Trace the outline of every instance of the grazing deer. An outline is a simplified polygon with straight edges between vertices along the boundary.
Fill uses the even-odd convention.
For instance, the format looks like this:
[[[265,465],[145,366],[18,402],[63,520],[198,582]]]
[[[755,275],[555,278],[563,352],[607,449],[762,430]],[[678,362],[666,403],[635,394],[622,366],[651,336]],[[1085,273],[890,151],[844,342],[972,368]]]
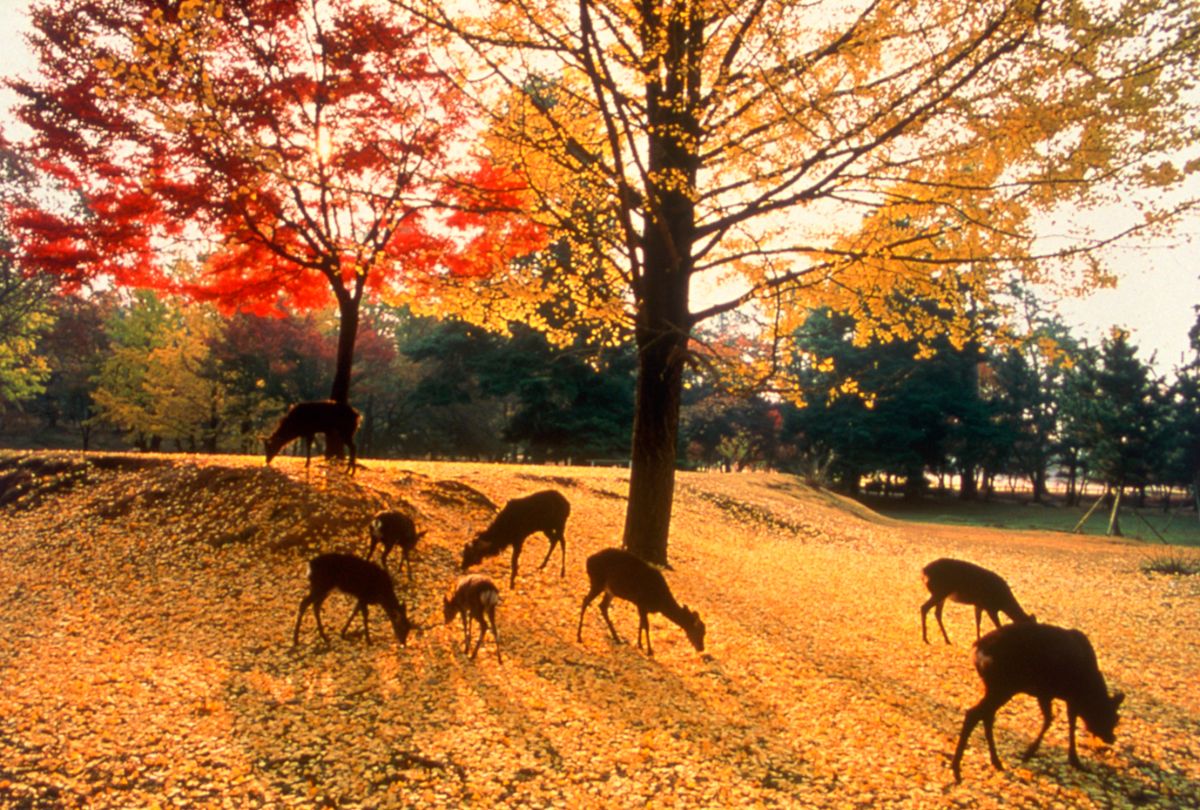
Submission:
[[[498,661],[502,663],[495,616],[495,610],[500,600],[499,590],[489,577],[477,574],[459,577],[455,589],[444,597],[444,622],[449,624],[457,615],[461,615],[464,632],[464,654],[470,653],[470,659],[475,658],[482,644],[489,625],[495,641]],[[474,650],[470,652],[470,624],[472,619],[479,623],[480,634]]]
[[[525,539],[537,531],[543,532],[550,541],[549,549],[538,570],[545,567],[556,545],[561,547],[560,577],[565,575],[565,524],[570,512],[570,504],[562,494],[553,490],[544,490],[525,497],[510,500],[495,518],[490,526],[465,545],[462,553],[461,570],[465,570],[511,546],[512,550],[510,581],[510,588],[514,587],[520,553]]]
[[[942,610],[947,597],[958,603],[974,605],[977,634],[980,638],[982,613],[986,611],[996,627],[1000,627],[998,612],[1004,612],[1015,622],[1035,622],[1036,618],[1022,609],[1014,597],[1008,584],[998,575],[973,563],[947,558],[941,558],[930,563],[924,567],[922,574],[924,582],[931,595],[921,607],[922,629],[923,640],[928,643],[926,624],[927,613],[932,606],[935,610],[935,616],[946,643],[950,642],[942,621]]]
[[[310,559],[308,574],[310,589],[300,604],[293,635],[293,645],[298,644],[301,624],[306,608],[311,605],[319,633],[325,642],[329,642],[322,625],[320,613],[321,606],[331,591],[337,589],[356,598],[357,602],[340,634],[344,637],[355,614],[362,613],[366,643],[370,643],[367,606],[372,604],[380,606],[386,614],[400,644],[404,646],[412,627],[407,617],[405,604],[398,601],[390,575],[377,565],[349,554],[328,553]]]
[[[410,553],[418,541],[426,532],[417,533],[413,520],[404,513],[396,511],[384,511],[376,515],[369,527],[370,544],[367,559],[370,560],[377,545],[382,545],[381,562],[386,571],[388,555],[394,546],[399,546],[402,554],[402,562],[407,571],[408,578],[411,579],[411,570]]]
[[[349,471],[353,474],[356,461],[356,447],[354,440],[359,420],[359,413],[348,404],[327,400],[295,403],[282,418],[273,433],[264,440],[267,465],[288,444],[298,438],[304,439],[306,452],[306,471],[311,464],[311,448],[314,437],[318,432],[324,434],[328,443],[330,435],[335,436],[349,449]]]
[[[680,605],[673,596],[662,573],[624,549],[610,548],[595,553],[587,559],[586,568],[591,586],[582,603],[576,640],[582,643],[582,629],[585,612],[592,601],[603,592],[599,609],[615,641],[621,640],[609,616],[608,609],[614,597],[635,603],[639,613],[638,646],[641,650],[642,635],[645,634],[647,655],[652,655],[648,614],[660,613],[684,630],[690,642],[697,651],[704,651],[705,625],[697,612]]]
[[[1043,624],[1022,623],[1006,625],[982,637],[975,645],[974,664],[985,686],[985,695],[976,705],[967,710],[952,763],[956,783],[961,781],[961,761],[971,731],[982,720],[993,766],[998,770],[1004,769],[995,749],[993,727],[996,711],[1018,693],[1033,695],[1037,699],[1044,721],[1039,733],[1023,754],[1024,761],[1034,755],[1052,719],[1052,702],[1056,697],[1067,703],[1069,730],[1068,762],[1074,767],[1083,769],[1075,747],[1076,718],[1082,717],[1089,731],[1109,745],[1114,741],[1119,708],[1125,696],[1119,691],[1109,696],[1105,680],[1098,667],[1094,649],[1083,632]]]

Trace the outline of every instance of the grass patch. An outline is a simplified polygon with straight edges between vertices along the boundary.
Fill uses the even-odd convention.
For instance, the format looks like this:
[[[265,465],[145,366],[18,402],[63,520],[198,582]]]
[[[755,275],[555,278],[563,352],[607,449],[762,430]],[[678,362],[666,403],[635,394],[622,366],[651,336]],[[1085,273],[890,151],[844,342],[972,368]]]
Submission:
[[[1090,502],[1078,507],[1067,507],[1060,503],[1038,504],[996,499],[985,501],[962,501],[953,497],[928,497],[909,501],[899,498],[875,496],[861,496],[858,500],[880,514],[898,520],[960,526],[1021,530],[1071,532],[1083,517]],[[1135,510],[1122,507],[1120,521],[1123,537],[1151,543],[1200,547],[1200,524],[1192,511],[1168,514],[1154,509]],[[1103,506],[1094,512],[1082,528],[1082,533],[1095,536],[1106,534],[1109,514]]]
[[[1187,576],[1200,575],[1200,559],[1168,554],[1163,554],[1148,559],[1142,563],[1141,570],[1145,573],[1151,573],[1176,576]]]

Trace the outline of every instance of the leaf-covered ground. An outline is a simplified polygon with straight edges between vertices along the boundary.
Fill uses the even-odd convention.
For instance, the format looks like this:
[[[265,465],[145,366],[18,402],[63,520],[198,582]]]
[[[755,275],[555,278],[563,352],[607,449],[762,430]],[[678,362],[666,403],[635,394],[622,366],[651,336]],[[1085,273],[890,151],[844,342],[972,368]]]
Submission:
[[[788,807],[1200,807],[1200,580],[1142,574],[1143,547],[1070,536],[901,525],[779,475],[681,474],[667,578],[679,600],[699,609],[708,626],[707,656],[695,653],[678,627],[652,616],[655,658],[611,641],[594,605],[585,617],[583,645],[574,640],[588,553],[619,542],[627,486],[625,470],[367,461],[355,480],[315,465],[308,480],[298,459],[214,458],[0,454],[0,807],[272,806]],[[1068,768],[1062,704],[1038,756],[1023,764],[1018,757],[1040,724],[1035,701],[1020,696],[999,714],[996,742],[1009,771],[992,771],[980,731],[967,749],[962,786],[955,786],[947,766],[964,712],[981,691],[969,659],[973,611],[949,604],[945,616],[953,645],[921,643],[918,608],[926,596],[918,574],[924,562],[946,555],[968,558],[1001,572],[1038,619],[1086,631],[1112,688],[1128,693],[1115,746],[1080,733],[1085,773]],[[415,554],[413,581],[396,576],[412,617],[427,629],[400,649],[376,610],[372,647],[359,636],[321,645],[307,616],[300,647],[291,647],[292,625],[305,587],[305,559],[321,550],[367,551],[366,523],[383,506],[410,509],[427,534]],[[474,663],[463,656],[459,627],[440,623],[440,597],[455,578],[458,549],[506,499],[548,487],[559,488],[571,501],[566,578],[553,564],[536,571],[547,544],[539,534],[527,542],[515,591],[507,589],[507,555],[481,566],[501,585],[501,665],[489,639]],[[636,611],[618,601],[613,618],[627,640],[636,638]],[[327,628],[339,630],[351,603],[336,595],[325,606]]]

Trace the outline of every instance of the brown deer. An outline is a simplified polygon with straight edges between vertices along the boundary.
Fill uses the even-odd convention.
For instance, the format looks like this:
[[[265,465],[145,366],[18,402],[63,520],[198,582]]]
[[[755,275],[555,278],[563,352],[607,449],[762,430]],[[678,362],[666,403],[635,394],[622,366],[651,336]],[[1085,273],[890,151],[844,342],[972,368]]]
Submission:
[[[1017,694],[1029,694],[1037,699],[1044,721],[1039,733],[1021,757],[1026,761],[1035,753],[1052,719],[1052,702],[1056,697],[1067,703],[1069,730],[1068,762],[1074,767],[1083,768],[1076,752],[1075,738],[1076,718],[1082,717],[1089,731],[1109,745],[1114,741],[1119,708],[1125,696],[1119,691],[1109,696],[1105,680],[1098,667],[1095,652],[1087,637],[1080,631],[1033,623],[1007,624],[983,637],[975,643],[974,664],[985,686],[985,696],[967,711],[951,766],[957,783],[961,781],[961,760],[972,730],[982,720],[993,766],[999,770],[1004,769],[995,749],[993,725],[997,710]]]
[[[1000,627],[998,612],[1004,612],[1015,622],[1035,622],[1035,617],[1021,608],[1004,579],[989,570],[969,562],[941,557],[924,567],[922,574],[924,582],[931,595],[921,607],[922,629],[923,640],[928,643],[926,627],[927,614],[931,607],[935,609],[935,616],[946,643],[950,642],[942,621],[942,611],[947,598],[957,602],[974,606],[978,640],[981,632],[981,616],[986,611],[996,627]]]
[[[464,654],[470,653],[470,659],[475,658],[482,644],[489,625],[495,641],[498,661],[502,663],[495,616],[495,610],[500,600],[500,594],[497,587],[489,577],[477,573],[460,577],[457,581],[455,589],[444,597],[443,612],[445,623],[449,624],[456,616],[461,615],[464,632]],[[474,650],[470,652],[470,624],[473,618],[480,627],[480,634]]]
[[[582,643],[582,631],[584,616],[589,604],[603,592],[599,608],[614,640],[620,643],[620,638],[609,616],[608,609],[614,597],[631,602],[637,607],[639,615],[638,646],[641,650],[642,635],[645,634],[647,655],[653,656],[648,618],[649,613],[660,613],[684,630],[690,642],[697,651],[703,651],[706,627],[697,612],[680,605],[673,596],[662,573],[626,550],[611,547],[591,555],[585,563],[591,587],[582,602],[576,640]]]
[[[565,524],[570,512],[570,504],[562,494],[553,490],[545,490],[520,498],[510,500],[495,518],[490,526],[465,545],[462,552],[461,569],[464,571],[508,547],[512,547],[510,588],[514,587],[519,558],[525,539],[537,531],[543,532],[550,541],[549,549],[538,570],[545,567],[556,545],[561,547],[560,577],[565,575]]]
[[[327,400],[295,403],[282,418],[273,433],[264,440],[266,461],[267,465],[288,444],[298,438],[304,439],[306,452],[306,471],[311,464],[311,448],[314,437],[317,433],[325,434],[327,443],[331,435],[338,438],[349,450],[349,472],[353,474],[356,462],[356,447],[354,440],[359,421],[359,413],[348,404]]]
[[[320,608],[330,592],[336,589],[357,598],[357,602],[341,632],[343,638],[356,614],[362,614],[366,644],[370,643],[367,605],[379,605],[387,615],[399,643],[404,646],[412,627],[408,620],[405,605],[397,599],[390,575],[378,565],[349,554],[327,553],[310,559],[308,574],[310,589],[300,604],[293,635],[293,646],[298,645],[301,623],[306,609],[311,605],[320,636],[328,645],[329,641],[321,623]]]
[[[399,545],[402,555],[402,563],[407,571],[408,579],[412,578],[411,569],[410,554],[420,538],[427,532],[417,532],[413,520],[404,513],[396,511],[384,511],[376,515],[369,527],[370,542],[367,559],[370,560],[377,545],[382,545],[381,564],[387,570],[387,558],[393,547]]]

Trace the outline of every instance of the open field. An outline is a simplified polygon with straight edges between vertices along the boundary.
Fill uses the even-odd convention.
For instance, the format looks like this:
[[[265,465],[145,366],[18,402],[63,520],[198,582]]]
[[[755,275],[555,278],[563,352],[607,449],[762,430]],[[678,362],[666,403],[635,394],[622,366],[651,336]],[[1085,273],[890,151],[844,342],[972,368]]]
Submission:
[[[859,500],[879,513],[900,520],[972,527],[986,527],[1008,529],[1071,532],[1095,502],[1095,496],[1086,498],[1080,507],[1066,507],[1058,499],[1044,505],[1002,497],[965,502],[954,496],[925,497],[910,501],[895,497],[867,496]],[[1200,547],[1200,524],[1191,505],[1175,501],[1169,514],[1160,508],[1132,509],[1127,500],[1121,511],[1121,526],[1124,537],[1151,545],[1164,544]],[[1080,533],[1102,537],[1106,532],[1110,509],[1103,504],[1089,516]]]
[[[900,523],[781,475],[680,475],[668,578],[679,600],[699,609],[709,629],[706,655],[696,654],[677,627],[652,616],[655,658],[611,641],[594,606],[585,617],[582,645],[575,641],[587,554],[618,542],[627,489],[626,470],[371,461],[354,479],[315,465],[307,483],[301,459],[281,459],[267,469],[259,458],[0,453],[0,807],[272,806],[789,807],[1200,807],[1200,578],[1142,574],[1146,546],[1070,535]],[[999,713],[996,737],[1007,771],[992,771],[981,731],[966,750],[962,785],[954,785],[948,766],[964,711],[981,693],[969,656],[973,611],[951,604],[945,611],[951,646],[920,641],[921,565],[941,555],[972,559],[1005,575],[1024,607],[1046,622],[1083,629],[1095,645],[1110,687],[1128,693],[1115,746],[1105,747],[1081,730],[1079,749],[1088,771],[1067,767],[1064,708],[1031,761],[1018,758],[1041,722],[1035,701],[1020,696]],[[357,636],[321,646],[309,616],[298,648],[290,643],[296,608],[306,589],[304,560],[321,550],[367,551],[366,522],[383,505],[410,507],[426,534],[414,557],[414,580],[396,577],[411,616],[427,630],[400,649],[375,610],[371,648]],[[459,627],[440,624],[440,596],[455,577],[458,550],[507,498],[555,486],[571,500],[566,577],[552,564],[536,570],[547,543],[536,535],[526,545],[515,590],[509,591],[507,554],[483,563],[504,593],[498,616],[504,663],[497,664],[490,636],[476,662],[464,658]],[[630,642],[636,635],[636,611],[618,601],[613,619]],[[338,630],[351,604],[337,595],[326,604],[326,629]]]

